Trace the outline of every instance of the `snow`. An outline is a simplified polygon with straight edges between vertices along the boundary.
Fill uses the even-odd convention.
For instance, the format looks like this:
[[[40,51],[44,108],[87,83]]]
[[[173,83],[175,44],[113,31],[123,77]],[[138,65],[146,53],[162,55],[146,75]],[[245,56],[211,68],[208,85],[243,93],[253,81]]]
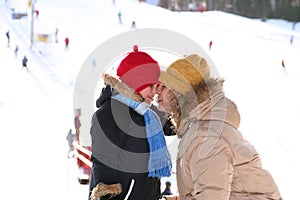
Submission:
[[[30,49],[30,17],[15,20],[11,20],[11,8],[21,12],[29,12],[27,3],[10,0],[0,2],[0,114],[2,142],[0,146],[1,156],[0,174],[2,178],[0,200],[5,197],[31,199],[50,199],[64,197],[68,199],[85,199],[88,194],[88,185],[78,185],[74,174],[77,173],[72,159],[67,159],[68,146],[65,138],[69,129],[73,127],[73,89],[78,74],[87,57],[101,44],[114,36],[131,30],[131,21],[136,21],[137,29],[148,28],[161,28],[175,31],[190,38],[204,48],[217,66],[218,74],[225,79],[225,92],[238,106],[242,119],[240,128],[245,138],[253,144],[262,157],[263,167],[270,171],[277,184],[284,199],[297,200],[297,189],[300,178],[299,139],[298,125],[300,117],[300,96],[299,92],[300,80],[300,22],[292,29],[292,23],[284,20],[270,20],[264,22],[217,11],[200,13],[178,12],[171,12],[155,6],[133,0],[100,1],[92,0],[87,3],[83,0],[72,1],[46,0],[36,1],[35,8],[40,11],[40,16],[34,22],[35,33],[51,34],[53,42],[49,44],[37,43]],[[152,52],[165,67],[174,57],[163,52]],[[27,55],[29,74],[21,65],[22,56]],[[8,48],[5,35],[6,30],[10,30],[11,42]],[[64,48],[64,39],[67,35],[70,39],[69,49]],[[58,43],[54,43],[54,31],[58,28]],[[15,44],[19,46],[18,57],[14,55]],[[120,25],[117,14],[120,10],[122,14],[122,22]],[[208,51],[208,43],[213,40],[212,50]],[[290,36],[294,34],[294,43],[290,44]],[[280,64],[284,58],[285,70]],[[99,94],[100,87],[98,86],[95,97]],[[163,60],[164,56],[171,56]]]

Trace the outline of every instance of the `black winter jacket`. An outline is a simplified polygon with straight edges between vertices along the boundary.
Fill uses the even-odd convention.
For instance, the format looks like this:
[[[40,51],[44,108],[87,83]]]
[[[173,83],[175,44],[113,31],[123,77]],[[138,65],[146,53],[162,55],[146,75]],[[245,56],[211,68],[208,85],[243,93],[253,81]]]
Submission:
[[[112,199],[115,200],[123,200],[128,192],[132,178],[135,182],[132,191],[129,196],[129,200],[156,200],[160,198],[160,179],[148,177],[149,146],[147,140],[144,120],[143,116],[137,113],[126,105],[118,101],[111,98],[112,92],[108,85],[102,92],[101,96],[97,101],[97,105],[98,109],[92,117],[92,124],[90,132],[92,139],[92,155],[91,157],[93,165],[91,174],[90,187],[90,192],[100,182],[108,184],[120,183],[122,186],[122,193],[114,197],[106,196],[101,198],[100,200]]]

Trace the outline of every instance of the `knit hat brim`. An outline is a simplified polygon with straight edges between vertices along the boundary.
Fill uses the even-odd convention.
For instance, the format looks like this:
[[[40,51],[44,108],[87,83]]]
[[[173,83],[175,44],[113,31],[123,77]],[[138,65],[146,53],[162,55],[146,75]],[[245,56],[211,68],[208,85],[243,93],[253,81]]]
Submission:
[[[169,88],[178,92],[182,94],[186,94],[188,91],[192,89],[192,87],[187,83],[186,83],[179,79],[175,76],[167,72],[163,71],[162,70],[159,77],[159,81],[163,84]],[[177,72],[178,76],[180,76],[179,72],[178,74]],[[174,73],[176,73],[175,70]]]
[[[193,54],[180,59],[179,59],[174,62],[168,67],[166,71],[161,72],[159,77],[159,81],[171,89],[176,91],[184,95],[195,88],[199,83],[203,81],[210,76],[210,70],[208,65],[205,59],[195,54]]]
[[[144,64],[136,67],[129,70],[120,77],[121,82],[122,81],[137,92],[139,92],[145,88],[151,85],[158,83],[158,79],[160,71],[160,69],[156,63],[151,63],[147,64]]]

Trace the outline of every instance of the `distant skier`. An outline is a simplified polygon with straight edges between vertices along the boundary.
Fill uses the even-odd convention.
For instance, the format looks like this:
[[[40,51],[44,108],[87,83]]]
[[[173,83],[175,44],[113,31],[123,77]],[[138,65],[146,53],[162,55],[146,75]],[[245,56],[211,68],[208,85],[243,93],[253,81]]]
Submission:
[[[58,28],[56,28],[55,33],[55,42],[58,43]]]
[[[281,64],[283,68],[285,75],[286,73],[286,68],[285,64],[284,59],[282,59]]]
[[[14,52],[15,53],[15,57],[17,57],[19,49],[18,45],[16,45]]]
[[[67,142],[68,140],[69,149],[68,154],[68,158],[73,157],[74,155],[73,153],[71,156],[71,153],[74,149],[73,142],[75,138],[75,136],[72,132],[72,129],[70,129],[66,137]]]
[[[7,43],[9,47],[10,43],[10,33],[9,29],[6,33],[6,35],[8,43]]]
[[[34,13],[35,11],[36,19],[38,19],[39,14],[39,10],[35,10]]]
[[[65,39],[65,46],[68,50],[69,42],[69,38],[67,36]]]
[[[209,43],[209,49],[210,51],[213,43],[212,39]]]
[[[118,13],[119,23],[122,23],[122,13],[119,11]]]
[[[134,29],[136,28],[136,24],[135,21],[132,21],[132,25],[131,28]]]
[[[285,65],[284,60],[283,58],[281,64],[284,69],[285,69]]]
[[[290,40],[290,44],[292,45],[293,44],[294,36],[295,35],[291,35]]]
[[[76,141],[79,141],[80,130],[81,124],[80,119],[80,115],[81,114],[77,113],[74,118],[74,124],[76,132],[76,138],[75,136]]]
[[[25,69],[29,72],[27,65],[28,60],[26,56],[25,54],[22,60],[22,68],[27,68]]]
[[[294,39],[294,35],[291,35],[290,39],[290,43],[292,46]],[[293,22],[292,26],[292,30],[295,31],[296,22]]]

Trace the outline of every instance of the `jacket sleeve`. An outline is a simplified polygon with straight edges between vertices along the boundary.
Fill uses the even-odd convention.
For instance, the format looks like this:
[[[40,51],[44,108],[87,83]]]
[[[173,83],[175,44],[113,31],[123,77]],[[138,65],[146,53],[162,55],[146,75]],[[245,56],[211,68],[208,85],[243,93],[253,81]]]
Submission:
[[[92,125],[90,130],[92,139],[92,160],[93,166],[92,170],[94,183],[93,184],[94,186],[100,182],[111,184],[116,182],[118,175],[118,169],[117,171],[119,165],[118,158],[121,144],[124,140],[124,134],[120,134],[118,127],[114,122],[112,118],[111,113],[110,115],[107,108],[100,113],[94,114],[92,121]]]
[[[223,141],[219,138],[211,138],[205,137],[205,143],[196,145],[191,153],[191,157],[189,163],[192,180],[194,185],[194,189],[192,195],[194,200],[208,200],[212,199],[225,200],[229,200],[230,196],[232,179],[233,179],[233,168],[231,152],[229,146]]]

